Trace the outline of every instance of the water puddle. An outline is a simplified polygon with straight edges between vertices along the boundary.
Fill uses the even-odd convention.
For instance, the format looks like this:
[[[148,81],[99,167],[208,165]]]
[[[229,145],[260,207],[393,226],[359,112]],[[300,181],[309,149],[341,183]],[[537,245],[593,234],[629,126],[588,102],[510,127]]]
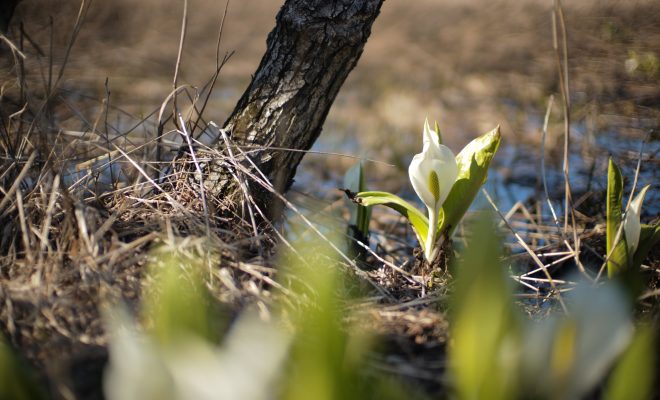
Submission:
[[[593,135],[582,123],[574,123],[572,127],[569,161],[569,177],[574,200],[584,204],[588,201],[595,202],[596,211],[604,212],[604,202],[602,198],[606,192],[607,164],[610,156],[618,163],[624,177],[625,194],[630,192],[642,144],[641,167],[636,190],[649,184],[656,188],[660,142],[657,137],[645,138],[641,135],[621,134],[613,128]],[[547,200],[543,184],[541,146],[511,143],[509,139],[505,138],[495,158],[485,187],[502,212],[509,211],[518,201],[529,205],[541,200],[544,219],[551,217],[549,210],[545,205]],[[313,156],[307,156],[298,169],[293,190],[323,198],[336,198],[343,179],[337,168],[331,167],[335,156],[327,155],[326,168],[319,168],[318,160],[310,160]],[[549,198],[558,214],[562,216],[564,193],[563,155],[561,149],[545,152],[545,177]],[[359,157],[364,153],[357,140],[337,140],[330,132],[320,137],[312,151],[338,153]],[[659,194],[657,190],[649,190],[645,201],[644,214],[646,218],[656,217],[660,212]],[[400,196],[412,202],[419,202],[407,181],[407,171],[400,168]],[[367,162],[367,178],[370,188],[379,188],[378,176],[369,176],[369,167]],[[472,209],[489,207],[481,193],[473,204]]]

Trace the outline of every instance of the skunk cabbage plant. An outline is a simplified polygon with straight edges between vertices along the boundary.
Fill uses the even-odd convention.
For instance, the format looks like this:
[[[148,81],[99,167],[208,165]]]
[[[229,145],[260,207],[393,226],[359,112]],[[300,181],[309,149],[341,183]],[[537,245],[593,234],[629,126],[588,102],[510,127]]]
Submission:
[[[447,146],[443,145],[437,123],[432,130],[426,120],[423,131],[423,147],[422,152],[414,156],[409,168],[409,176],[414,190],[427,208],[427,216],[402,198],[388,192],[368,191],[350,194],[354,201],[364,206],[385,205],[406,217],[412,226],[422,249],[426,260],[431,263],[437,252],[437,244],[441,236],[449,239],[486,179],[488,168],[501,140],[499,127],[471,141],[456,157]]]
[[[616,164],[610,158],[608,169],[607,201],[606,206],[606,243],[608,276],[612,277],[622,269],[627,267],[638,268],[648,253],[660,239],[660,224],[650,225],[641,224],[640,218],[644,199],[650,185],[644,186],[630,203],[624,213],[622,209],[623,187],[623,180],[620,170]]]

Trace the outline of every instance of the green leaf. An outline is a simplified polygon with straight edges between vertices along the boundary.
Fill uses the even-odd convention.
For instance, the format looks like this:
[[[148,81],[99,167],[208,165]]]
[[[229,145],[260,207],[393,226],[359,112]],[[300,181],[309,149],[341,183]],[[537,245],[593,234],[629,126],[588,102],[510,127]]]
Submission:
[[[326,241],[310,237],[298,239],[291,244],[296,252],[284,251],[280,263],[285,268],[279,276],[283,285],[296,294],[289,299],[283,299],[282,305],[288,320],[293,324],[295,335],[292,339],[288,364],[282,371],[282,379],[277,386],[278,395],[273,397],[284,400],[305,400],[310,398],[324,400],[341,399],[352,400],[373,398],[364,394],[361,385],[364,381],[364,377],[360,372],[364,371],[364,361],[371,344],[367,336],[354,331],[345,322],[347,310],[345,306],[349,294],[342,282],[346,277],[338,267],[337,254],[329,245],[335,238],[331,235]],[[375,386],[364,386],[365,389],[373,390]]]
[[[656,224],[654,225],[642,225],[641,230],[639,242],[637,250],[634,255],[633,262],[633,268],[638,269],[641,265],[650,251],[660,240],[660,224]]]
[[[654,371],[656,363],[655,358],[656,353],[654,343],[654,337],[653,330],[648,326],[643,326],[639,330],[628,348],[615,368],[608,382],[604,398],[608,400],[641,400],[651,398],[652,391],[655,376]]]
[[[362,238],[368,238],[369,234],[369,223],[371,215],[371,208],[363,206],[350,201],[348,205],[350,216],[349,226],[354,227]],[[344,187],[352,192],[363,192],[367,190],[364,177],[364,170],[363,163],[360,161],[348,170],[344,176]]]
[[[610,157],[608,169],[608,178],[606,208],[606,254],[610,256],[607,267],[608,269],[608,276],[611,278],[627,264],[627,246],[625,240],[625,236],[623,232],[619,235],[619,239],[613,252],[614,243],[617,233],[622,222],[622,211],[623,179],[621,173],[617,166]]]
[[[15,355],[11,347],[5,341],[1,334],[0,337],[0,399],[30,400],[35,399],[43,399],[47,398],[42,387],[33,375],[33,371],[29,369],[25,363]]]
[[[455,291],[452,297],[452,320],[450,324],[453,344],[448,350],[450,372],[456,392],[456,399],[514,399],[517,385],[518,367],[517,348],[520,344],[521,329],[519,317],[514,307],[511,296],[511,290],[504,266],[499,262],[502,254],[501,239],[497,234],[492,220],[484,217],[471,227],[474,234],[468,243],[463,259],[457,267],[457,278]]]
[[[422,249],[425,249],[425,242],[428,232],[428,221],[427,217],[409,203],[396,195],[387,192],[375,191],[358,192],[353,199],[363,206],[384,205],[398,212],[406,218],[411,223],[421,245]]]
[[[449,238],[473,201],[488,175],[488,169],[501,141],[499,125],[493,130],[473,140],[456,156],[459,171],[456,181],[443,205],[445,217],[439,228],[442,232],[448,229]]]
[[[143,303],[143,315],[153,322],[152,333],[159,343],[166,345],[175,343],[182,337],[191,335],[214,341],[220,338],[213,336],[222,330],[213,328],[215,321],[210,318],[210,297],[204,285],[202,276],[203,270],[202,257],[198,254],[180,252],[175,248],[164,246],[154,251],[155,260],[150,266],[149,272],[152,279]]]

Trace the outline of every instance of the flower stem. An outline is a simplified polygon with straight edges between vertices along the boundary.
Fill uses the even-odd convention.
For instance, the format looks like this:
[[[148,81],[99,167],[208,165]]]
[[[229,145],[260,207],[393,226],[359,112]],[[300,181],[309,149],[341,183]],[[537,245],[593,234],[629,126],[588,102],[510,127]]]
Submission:
[[[435,255],[435,243],[437,239],[438,211],[428,207],[429,219],[429,226],[426,243],[425,250],[425,257],[427,262],[431,263],[433,258]]]

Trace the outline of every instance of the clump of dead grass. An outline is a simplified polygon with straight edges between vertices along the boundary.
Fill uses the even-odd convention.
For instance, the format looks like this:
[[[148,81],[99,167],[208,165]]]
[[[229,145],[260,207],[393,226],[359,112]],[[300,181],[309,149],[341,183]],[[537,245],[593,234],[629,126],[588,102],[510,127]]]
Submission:
[[[136,118],[110,105],[110,88],[106,86],[107,96],[99,100],[81,97],[72,103],[72,94],[60,82],[68,54],[59,62],[53,56],[45,67],[39,67],[28,60],[43,57],[40,47],[22,35],[16,43],[7,37],[2,51],[13,55],[13,64],[4,69],[13,75],[3,87],[1,102],[0,175],[0,224],[2,228],[0,247],[0,317],[3,333],[25,358],[37,366],[60,396],[100,391],[100,373],[106,357],[106,339],[99,312],[103,303],[125,302],[135,310],[142,290],[145,266],[151,261],[151,249],[162,244],[176,246],[177,251],[204,254],[208,267],[208,285],[219,300],[238,307],[247,302],[268,303],[274,272],[272,265],[265,261],[272,258],[275,241],[264,233],[254,238],[254,224],[238,212],[213,213],[224,217],[211,218],[193,169],[166,167],[182,143],[176,139],[198,137],[204,100],[192,89],[170,109],[171,114],[154,112],[149,118]],[[88,7],[83,1],[67,49],[72,49]],[[233,199],[233,207],[228,206],[226,201],[217,201],[212,205],[219,209],[240,210],[241,199]],[[205,157],[223,161],[228,156],[211,150]],[[48,77],[42,87],[34,77],[40,73]],[[223,62],[221,58],[211,81],[215,80]],[[177,175],[166,175],[176,169]]]

